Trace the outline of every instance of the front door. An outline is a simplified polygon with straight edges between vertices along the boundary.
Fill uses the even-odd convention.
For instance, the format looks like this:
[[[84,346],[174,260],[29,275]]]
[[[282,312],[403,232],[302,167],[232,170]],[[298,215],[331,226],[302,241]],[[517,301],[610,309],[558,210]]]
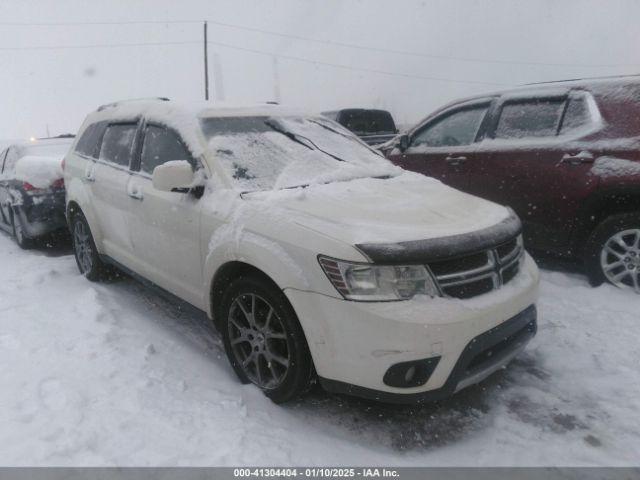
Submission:
[[[448,185],[461,190],[467,190],[468,180],[466,171],[469,165],[475,161],[476,155],[475,143],[490,103],[489,99],[484,99],[458,105],[428,120],[411,135],[409,141],[409,146],[405,152],[389,156],[392,162],[408,170],[424,174],[438,179]]]
[[[154,168],[171,160],[188,160],[195,168],[197,164],[177,132],[163,126],[148,124],[144,128],[142,146],[139,159],[127,187],[129,208],[128,226],[137,262],[136,271],[163,288],[197,306],[202,308],[203,265],[200,244],[200,202],[193,193],[166,192],[157,190],[153,187],[151,178]]]

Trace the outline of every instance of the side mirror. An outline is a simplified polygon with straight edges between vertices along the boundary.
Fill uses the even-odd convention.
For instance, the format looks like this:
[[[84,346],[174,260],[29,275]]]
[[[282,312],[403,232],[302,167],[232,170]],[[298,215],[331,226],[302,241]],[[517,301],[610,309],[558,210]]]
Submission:
[[[401,152],[402,152],[406,151],[409,147],[409,136],[405,134],[402,134],[399,139],[398,146]]]
[[[152,183],[154,188],[161,191],[186,191],[194,186],[194,172],[190,163],[185,160],[176,160],[167,162],[154,168],[152,176]]]

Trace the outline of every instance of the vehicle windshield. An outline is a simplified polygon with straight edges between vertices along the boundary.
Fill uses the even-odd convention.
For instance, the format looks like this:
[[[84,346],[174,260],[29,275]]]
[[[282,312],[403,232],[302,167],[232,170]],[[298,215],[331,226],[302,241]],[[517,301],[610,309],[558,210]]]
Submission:
[[[397,131],[392,117],[387,111],[377,110],[343,110],[340,115],[340,123],[350,130],[358,135],[393,134]]]
[[[270,190],[370,177],[396,176],[398,170],[379,154],[365,145],[350,132],[336,123],[321,117],[285,116],[278,117],[258,116],[238,117],[213,117],[201,119],[201,126],[211,151],[240,189],[244,191]]]

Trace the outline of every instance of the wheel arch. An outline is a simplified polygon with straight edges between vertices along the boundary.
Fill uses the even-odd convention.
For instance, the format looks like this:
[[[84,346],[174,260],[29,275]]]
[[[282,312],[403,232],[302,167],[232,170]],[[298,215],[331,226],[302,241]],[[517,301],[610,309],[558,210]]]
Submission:
[[[96,247],[101,254],[103,252],[102,243],[102,232],[100,228],[100,224],[92,207],[89,195],[82,187],[77,185],[75,181],[72,181],[70,187],[67,188],[67,195],[65,213],[69,229],[71,229],[71,222],[74,215],[79,212],[83,214],[90,228]]]
[[[236,260],[232,260],[221,265],[214,274],[209,291],[209,307],[210,315],[216,325],[219,326],[215,313],[217,308],[221,301],[227,286],[236,279],[251,275],[259,277],[263,280],[279,290],[283,290],[270,276],[259,268],[243,261]]]
[[[627,213],[640,212],[640,192],[636,186],[626,186],[624,187],[613,188],[598,192],[584,201],[577,218],[577,227],[572,237],[572,249],[581,259],[585,253],[585,248],[591,235],[598,226],[610,216]]]

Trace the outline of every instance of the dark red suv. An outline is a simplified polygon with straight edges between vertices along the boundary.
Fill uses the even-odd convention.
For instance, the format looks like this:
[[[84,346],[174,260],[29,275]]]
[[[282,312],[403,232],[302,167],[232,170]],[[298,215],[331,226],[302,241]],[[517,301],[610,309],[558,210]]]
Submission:
[[[386,154],[394,163],[404,168],[437,178],[456,188],[512,207],[524,221],[525,240],[531,250],[583,259],[591,281],[595,286],[605,281],[640,292],[640,76],[540,84],[454,102],[435,112],[386,148]]]

